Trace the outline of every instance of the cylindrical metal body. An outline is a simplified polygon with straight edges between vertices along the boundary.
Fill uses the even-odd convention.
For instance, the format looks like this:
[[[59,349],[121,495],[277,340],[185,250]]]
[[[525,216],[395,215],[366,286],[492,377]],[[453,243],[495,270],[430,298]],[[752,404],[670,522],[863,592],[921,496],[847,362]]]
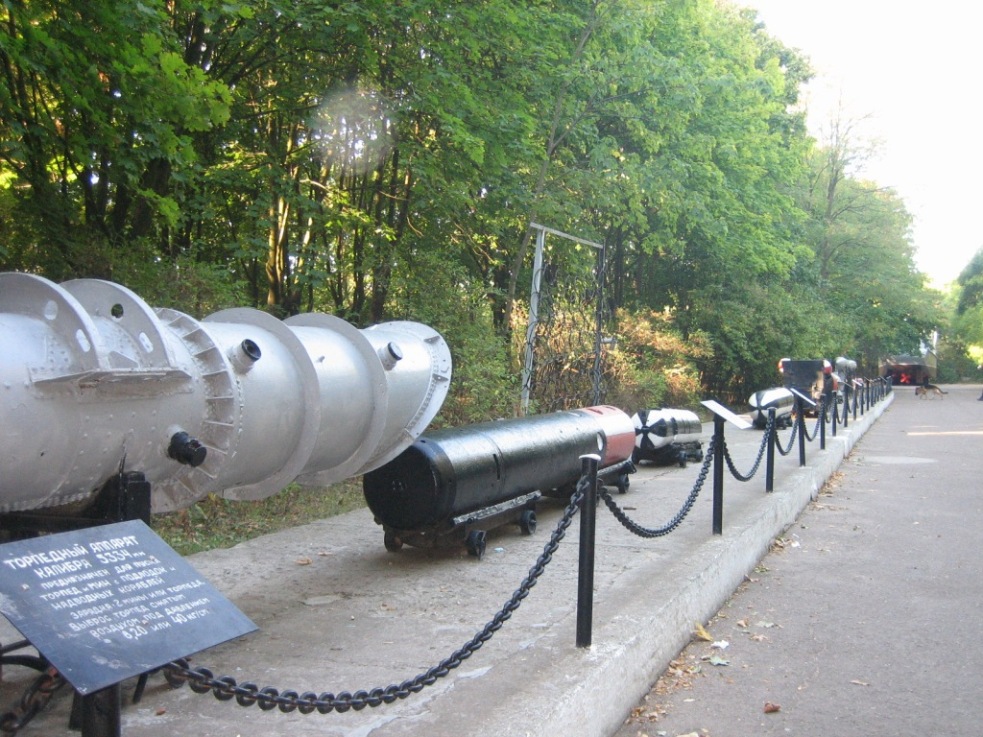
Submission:
[[[600,406],[436,431],[424,435],[389,463],[366,474],[363,479],[363,488],[368,505],[379,523],[392,529],[413,531],[434,528],[449,522],[452,518],[515,498],[534,490],[548,491],[574,484],[580,475],[582,455],[595,454],[600,456],[602,469],[628,459],[634,446],[634,428],[628,415],[614,407]]]
[[[102,280],[77,280],[58,285],[35,275],[0,273],[0,330],[7,346],[0,359],[0,513],[85,503],[119,470],[142,471],[152,486],[155,512],[185,507],[213,492],[241,500],[271,496],[293,480],[324,485],[365,471],[398,454],[418,436],[440,408],[448,388],[451,366],[449,348],[435,331],[420,324],[396,322],[363,331],[328,315],[303,315],[284,322],[253,308],[226,310],[199,320],[171,309],[152,309],[128,289]]]
[[[702,423],[696,413],[688,410],[663,408],[659,409],[640,410],[632,418],[635,431],[635,460],[651,459],[652,454],[656,451],[671,445],[696,442],[700,441],[702,433]]]
[[[767,426],[769,409],[775,408],[776,421],[783,422],[792,412],[794,408],[794,396],[788,388],[778,387],[759,391],[752,395],[749,400],[752,422],[755,427],[762,428]]]

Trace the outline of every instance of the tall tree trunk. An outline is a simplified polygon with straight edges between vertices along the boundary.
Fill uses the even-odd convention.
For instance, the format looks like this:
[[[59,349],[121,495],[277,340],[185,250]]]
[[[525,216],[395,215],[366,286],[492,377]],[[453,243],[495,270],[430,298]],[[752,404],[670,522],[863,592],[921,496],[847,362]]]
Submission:
[[[545,155],[538,172],[532,198],[533,205],[529,220],[534,223],[538,218],[537,206],[543,195],[550,165],[558,147],[567,134],[560,131],[564,103],[571,84],[568,80],[559,89],[554,105],[553,115],[547,140]],[[507,297],[504,309],[502,331],[506,333],[511,330],[511,323],[516,295],[519,274],[527,256],[532,237],[532,229],[527,227],[523,234],[519,249],[512,263],[509,275]],[[571,65],[577,64],[582,58],[587,44],[598,24],[597,8],[602,0],[594,0],[591,5],[589,19],[581,34],[571,60]]]

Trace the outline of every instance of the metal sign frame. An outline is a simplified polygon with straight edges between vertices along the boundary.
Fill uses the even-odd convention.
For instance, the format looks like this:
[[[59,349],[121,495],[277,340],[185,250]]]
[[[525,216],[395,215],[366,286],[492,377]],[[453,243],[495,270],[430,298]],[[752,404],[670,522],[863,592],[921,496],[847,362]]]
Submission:
[[[526,333],[524,363],[522,375],[520,413],[523,417],[527,414],[530,400],[530,384],[534,363],[534,347],[537,326],[542,277],[545,236],[548,233],[597,249],[603,259],[604,245],[565,233],[531,221],[529,227],[537,230],[530,300],[529,319]],[[595,362],[599,360],[600,352],[600,305],[603,296],[599,295],[596,333],[595,338]],[[603,290],[603,281],[600,288]]]

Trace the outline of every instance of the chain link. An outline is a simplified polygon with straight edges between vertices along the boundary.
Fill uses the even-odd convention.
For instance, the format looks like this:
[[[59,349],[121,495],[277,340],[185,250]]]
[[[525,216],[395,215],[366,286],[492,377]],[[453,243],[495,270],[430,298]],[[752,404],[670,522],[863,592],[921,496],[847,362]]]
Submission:
[[[603,486],[598,492],[612,514],[632,533],[642,538],[653,538],[667,535],[678,527],[691,510],[706,480],[713,458],[716,437],[712,437],[709,444],[695,484],[680,510],[670,521],[661,527],[652,529],[646,528],[632,521],[617,504]]]
[[[783,448],[776,435],[776,448],[782,456],[787,456],[792,450],[799,428],[799,422],[797,421],[792,424],[792,430],[787,447]]]
[[[750,471],[745,475],[738,472],[730,455],[726,442],[724,440],[723,452],[724,458],[729,469],[734,478],[742,482],[750,481],[756,474],[762,460],[769,441],[774,424],[774,418],[770,417],[768,423],[763,435],[762,441],[759,448],[756,459]]]
[[[804,419],[802,425],[806,441],[811,442],[817,438],[821,424],[825,421],[825,401],[823,398],[812,433],[809,433],[805,426]]]
[[[186,660],[177,660],[165,666],[165,679],[175,688],[186,682],[195,693],[204,694],[210,691],[220,701],[235,700],[241,706],[247,707],[256,704],[262,710],[278,709],[286,713],[296,710],[303,714],[309,714],[315,711],[325,715],[334,711],[340,713],[388,704],[422,690],[448,674],[473,654],[498,631],[519,607],[545,570],[558,548],[583,500],[589,479],[585,476],[580,479],[559,523],[529,573],[500,611],[468,642],[437,665],[411,679],[382,688],[352,692],[344,691],[337,694],[307,692],[300,694],[291,690],[282,691],[269,687],[261,688],[250,682],[239,684],[233,678],[226,676],[215,678],[211,670],[203,667],[191,668]]]
[[[34,680],[21,697],[17,705],[12,709],[0,715],[0,732],[6,735],[14,735],[31,721],[36,715],[42,711],[57,691],[66,685],[66,679],[52,666],[48,666],[45,671]]]

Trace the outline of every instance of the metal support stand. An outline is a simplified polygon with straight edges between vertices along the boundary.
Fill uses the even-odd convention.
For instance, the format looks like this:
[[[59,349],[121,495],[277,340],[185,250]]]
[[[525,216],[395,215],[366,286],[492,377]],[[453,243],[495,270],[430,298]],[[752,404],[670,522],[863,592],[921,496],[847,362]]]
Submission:
[[[121,684],[116,684],[79,698],[80,707],[73,707],[73,720],[76,712],[80,712],[81,729],[82,737],[119,737],[121,733]],[[78,726],[70,722],[70,728],[78,730]]]
[[[122,472],[107,481],[88,510],[78,515],[49,514],[42,512],[16,512],[0,516],[0,527],[11,532],[16,536],[26,538],[42,533],[62,532],[125,521],[140,520],[149,525],[151,517],[150,484],[141,472]]]
[[[62,532],[125,521],[140,520],[149,525],[151,516],[151,485],[140,472],[124,472],[120,469],[120,473],[108,480],[89,509],[77,516],[37,513],[13,513],[0,517],[2,527],[26,538],[44,532]],[[121,737],[121,686],[117,684],[85,696],[75,693],[69,724],[70,730],[81,730],[82,737]]]
[[[576,637],[576,646],[580,648],[590,647],[592,642],[592,625],[595,545],[598,469],[600,457],[596,455],[582,455],[582,477],[587,477],[587,488],[581,502],[579,573],[578,574],[578,595]]]

